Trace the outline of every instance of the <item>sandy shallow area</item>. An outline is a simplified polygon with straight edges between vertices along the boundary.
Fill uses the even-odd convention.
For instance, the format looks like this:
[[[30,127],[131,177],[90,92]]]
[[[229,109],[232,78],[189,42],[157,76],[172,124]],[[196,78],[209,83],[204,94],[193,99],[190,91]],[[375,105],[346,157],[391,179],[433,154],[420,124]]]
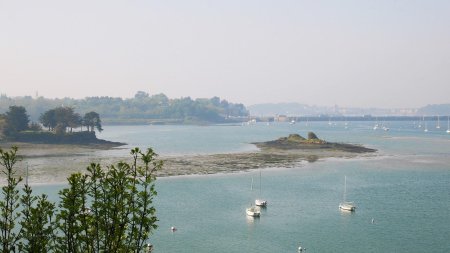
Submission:
[[[220,173],[228,173],[244,171],[263,168],[285,168],[300,167],[302,162],[313,162],[327,158],[351,158],[365,156],[373,156],[375,153],[367,153],[361,154],[332,150],[263,150],[256,152],[223,154],[203,155],[196,155],[171,157],[158,156],[158,159],[164,161],[164,165],[162,170],[157,171],[157,177],[185,175],[196,175]],[[98,145],[94,146],[69,145],[30,144],[26,143],[2,143],[0,146],[4,151],[9,150],[11,146],[17,146],[20,159],[16,166],[18,176],[25,177],[27,166],[29,173],[29,183],[34,184],[48,184],[65,183],[68,176],[73,173],[78,172],[84,172],[90,163],[99,163],[104,167],[114,164],[120,161],[131,162],[131,156],[115,157],[117,156],[95,156],[94,152],[100,149],[108,150],[112,147]],[[0,184],[4,184],[5,180],[4,175],[0,179]]]

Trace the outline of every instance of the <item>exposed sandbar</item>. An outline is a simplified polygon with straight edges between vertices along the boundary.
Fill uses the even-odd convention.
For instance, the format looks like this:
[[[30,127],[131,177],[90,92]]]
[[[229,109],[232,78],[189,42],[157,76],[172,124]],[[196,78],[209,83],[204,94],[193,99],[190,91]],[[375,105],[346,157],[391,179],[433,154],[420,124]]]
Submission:
[[[191,155],[172,157],[159,156],[158,159],[163,160],[164,164],[163,169],[157,172],[157,177],[184,175],[194,175],[235,172],[263,168],[274,168],[279,167],[287,168],[298,167],[301,162],[313,162],[321,159],[333,157],[338,158],[350,158],[358,156],[366,156],[371,154],[364,154],[333,149],[297,149],[293,150],[285,149],[276,149],[264,148],[257,152],[223,154],[203,155]],[[17,146],[21,160],[16,167],[18,171],[17,175],[24,177],[27,165],[29,168],[29,182],[45,184],[64,183],[69,175],[76,172],[84,172],[87,166],[91,163],[99,163],[104,167],[122,161],[130,161],[130,156],[117,157],[115,156],[101,156],[95,155],[94,151],[101,149],[110,150],[111,146],[91,145],[69,145],[14,143],[1,143],[0,147],[6,151],[12,146]],[[0,183],[4,183],[4,178],[0,178]]]

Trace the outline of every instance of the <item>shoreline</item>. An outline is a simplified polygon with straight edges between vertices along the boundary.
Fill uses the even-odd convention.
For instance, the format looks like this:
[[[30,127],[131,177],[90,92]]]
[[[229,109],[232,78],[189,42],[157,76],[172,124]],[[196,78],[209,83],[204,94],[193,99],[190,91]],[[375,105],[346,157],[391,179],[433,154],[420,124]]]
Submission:
[[[158,178],[164,177],[221,174],[244,172],[257,169],[274,168],[292,168],[297,167],[304,163],[322,161],[328,158],[344,158],[349,159],[359,157],[373,157],[376,153],[353,153],[344,151],[312,149],[302,150],[269,150],[261,149],[256,151],[236,153],[168,156],[158,156],[157,160],[164,161],[163,169],[155,173]],[[64,184],[70,174],[78,172],[84,173],[91,163],[100,163],[103,168],[121,161],[130,162],[131,156],[95,156],[91,153],[100,149],[96,146],[74,145],[60,144],[56,145],[50,144],[10,143],[1,143],[0,148],[6,151],[15,145],[19,148],[17,153],[21,160],[16,164],[17,176],[25,177],[26,166],[29,168],[29,185]],[[104,147],[99,150],[111,150],[111,148]],[[0,180],[2,185],[4,180]]]

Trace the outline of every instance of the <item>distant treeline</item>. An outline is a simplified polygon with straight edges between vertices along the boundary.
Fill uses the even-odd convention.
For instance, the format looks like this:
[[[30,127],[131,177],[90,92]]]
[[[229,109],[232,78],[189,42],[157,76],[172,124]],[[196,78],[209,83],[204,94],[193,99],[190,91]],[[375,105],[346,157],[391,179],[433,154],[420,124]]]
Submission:
[[[198,98],[194,100],[189,97],[174,99],[170,99],[164,94],[149,95],[148,93],[139,90],[134,97],[125,99],[116,97],[89,97],[82,99],[65,98],[61,99],[52,99],[41,97],[34,98],[30,96],[18,97],[8,97],[5,95],[0,95],[0,113],[7,112],[10,105],[22,106],[26,108],[31,120],[37,122],[42,114],[51,109],[58,107],[71,107],[78,113],[83,114],[87,112],[94,111],[101,115],[103,123],[108,124],[145,124],[152,123],[156,124],[175,123],[219,123],[232,122],[248,116],[248,112],[246,108],[243,104],[234,104],[216,97],[209,99]]]

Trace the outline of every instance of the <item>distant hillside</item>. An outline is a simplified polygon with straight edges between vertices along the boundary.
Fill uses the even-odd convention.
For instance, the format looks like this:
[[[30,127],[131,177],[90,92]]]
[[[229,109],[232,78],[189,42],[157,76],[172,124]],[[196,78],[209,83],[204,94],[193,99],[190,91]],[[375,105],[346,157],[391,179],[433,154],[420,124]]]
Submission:
[[[424,107],[418,109],[417,114],[420,115],[432,115],[449,116],[450,114],[450,104],[436,104],[432,105],[428,105]]]

